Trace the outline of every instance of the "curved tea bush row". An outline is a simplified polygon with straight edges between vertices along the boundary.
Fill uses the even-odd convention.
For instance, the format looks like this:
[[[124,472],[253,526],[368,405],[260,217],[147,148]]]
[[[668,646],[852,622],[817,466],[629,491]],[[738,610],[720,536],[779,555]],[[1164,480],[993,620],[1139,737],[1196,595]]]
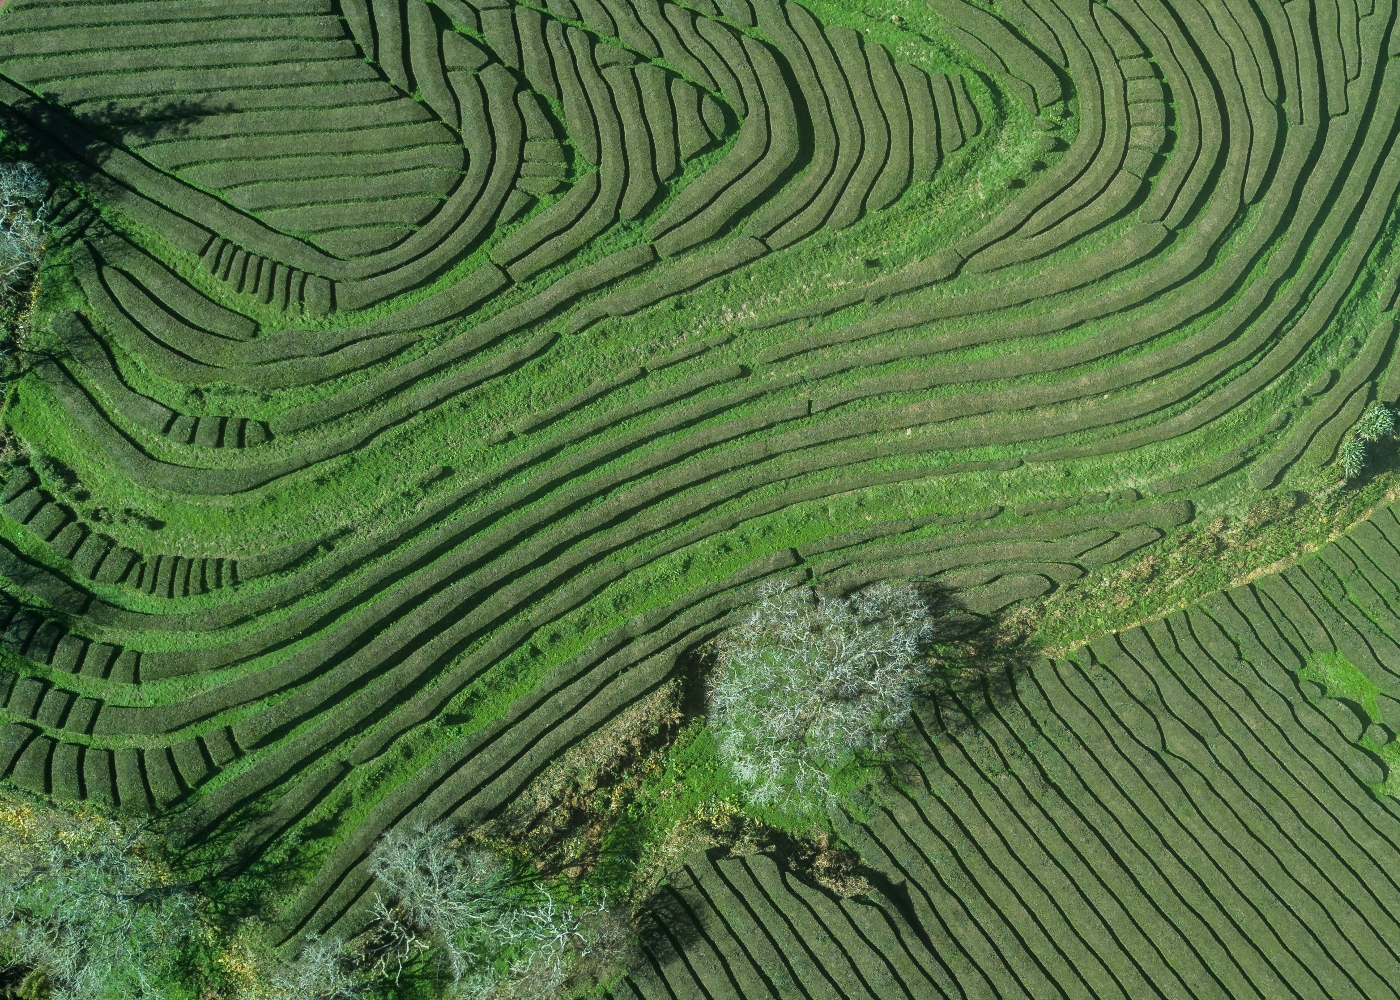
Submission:
[[[75,577],[101,584],[123,584],[156,596],[177,597],[202,593],[282,571],[316,548],[317,541],[301,542],[255,556],[228,558],[211,556],[147,555],[124,546],[83,519],[82,515],[41,487],[39,478],[30,467],[21,465],[12,467],[3,480],[0,497],[5,516],[48,547],[53,556],[69,562]]]
[[[842,901],[764,858],[692,858],[652,908],[646,961],[612,992],[613,997],[779,997],[798,989],[851,996],[1393,996],[1400,960],[1388,942],[1400,927],[1396,893],[1400,811],[1381,741],[1393,741],[1400,721],[1400,586],[1400,522],[1390,506],[1302,563],[1141,627],[1096,639],[1064,661],[1038,660],[942,690],[917,721],[918,763],[871,808],[844,817],[842,830],[881,877],[875,892]],[[1310,666],[1329,656],[1364,678],[1329,689]],[[1375,691],[1367,705],[1349,700],[1368,685]],[[851,926],[884,932],[883,946]]]

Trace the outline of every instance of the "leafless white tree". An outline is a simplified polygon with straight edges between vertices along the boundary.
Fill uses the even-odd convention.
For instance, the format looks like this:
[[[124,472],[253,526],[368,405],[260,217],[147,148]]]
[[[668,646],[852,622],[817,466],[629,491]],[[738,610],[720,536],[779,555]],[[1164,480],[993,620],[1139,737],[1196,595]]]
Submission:
[[[338,939],[313,937],[307,940],[295,958],[274,968],[270,977],[268,1000],[354,1000],[364,994],[363,979],[357,974],[353,958],[347,953],[344,943]]]
[[[825,597],[807,588],[769,589],[751,613],[724,636],[719,645],[720,664],[710,686],[708,718],[717,736],[720,754],[757,804],[798,804],[813,797],[823,802],[829,793],[831,774],[862,756],[885,752],[912,712],[915,695],[928,669],[923,652],[932,635],[932,621],[926,604],[913,586],[880,583],[842,598]]]
[[[547,888],[528,878],[519,878],[507,859],[485,848],[460,846],[451,825],[440,823],[432,826],[392,830],[383,837],[371,860],[378,885],[374,909],[375,928],[369,948],[377,974],[398,977],[410,961],[432,949],[446,961],[456,996],[476,1000],[538,1000],[557,997],[583,960],[597,957],[601,948],[617,949],[628,935],[617,931],[626,924],[600,900],[583,906],[562,902]]]
[[[50,188],[49,182],[34,164],[26,162],[0,163],[0,327],[4,335],[0,350],[12,352],[26,322],[47,237],[44,200]]]
[[[7,835],[0,847],[0,947],[9,962],[37,967],[46,975],[53,1000],[86,1000],[114,996],[161,997],[164,974],[183,943],[200,930],[197,895],[191,885],[172,882],[143,848],[143,831],[103,820],[75,818],[58,810],[36,808],[27,816],[26,836]]]

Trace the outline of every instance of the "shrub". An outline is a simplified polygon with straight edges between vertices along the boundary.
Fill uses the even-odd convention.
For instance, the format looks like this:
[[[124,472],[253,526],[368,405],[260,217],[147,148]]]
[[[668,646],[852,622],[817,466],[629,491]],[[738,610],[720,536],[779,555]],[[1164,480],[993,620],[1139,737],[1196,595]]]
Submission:
[[[876,584],[843,598],[827,598],[804,588],[768,592],[749,616],[719,642],[720,667],[711,683],[708,712],[721,756],[756,804],[806,812],[813,798],[825,806],[830,799],[832,777],[889,750],[896,733],[911,715],[914,697],[929,668],[923,649],[933,636],[928,608],[912,585]]]
[[[1373,402],[1362,414],[1354,428],[1355,436],[1365,442],[1375,442],[1394,433],[1395,427],[1395,415],[1393,411],[1380,402]]]
[[[1344,441],[1339,450],[1339,459],[1344,476],[1348,480],[1358,478],[1363,472],[1368,460],[1366,445],[1364,441],[1358,437],[1354,436]]]
[[[37,286],[39,266],[44,254],[46,235],[44,199],[49,189],[49,182],[31,162],[0,163],[0,334],[0,348],[8,358],[17,341],[22,341]]]
[[[151,997],[165,995],[184,951],[203,928],[197,910],[197,896],[191,885],[175,883],[152,856],[142,831],[93,817],[75,816],[58,810],[5,803],[0,832],[0,964],[33,967],[54,1000]]]
[[[599,983],[619,970],[631,935],[625,921],[600,901],[580,906],[563,902],[531,876],[517,871],[507,858],[485,848],[460,846],[451,825],[440,823],[431,827],[391,831],[383,837],[371,861],[382,892],[375,894],[375,923],[365,950],[375,975],[397,977],[417,958],[431,952],[443,960],[451,979],[450,995],[477,1000],[541,1000],[565,997]]]
[[[1345,478],[1349,480],[1359,477],[1369,462],[1368,445],[1395,434],[1395,412],[1380,402],[1373,402],[1361,415],[1350,434],[1340,447],[1338,457]]]
[[[295,959],[274,968],[270,976],[268,1000],[353,1000],[364,993],[360,978],[356,973],[354,963],[340,940],[311,937]]]

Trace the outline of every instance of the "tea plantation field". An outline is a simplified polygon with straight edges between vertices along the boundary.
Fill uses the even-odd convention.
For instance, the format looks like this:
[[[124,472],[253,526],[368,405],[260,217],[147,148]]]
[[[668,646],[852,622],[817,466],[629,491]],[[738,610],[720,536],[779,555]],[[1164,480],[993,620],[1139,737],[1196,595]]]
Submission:
[[[33,794],[149,820],[184,854],[260,901],[280,943],[356,934],[370,917],[372,852],[384,833],[447,820],[466,830],[501,813],[555,762],[655,695],[776,582],[840,595],[877,581],[917,580],[959,614],[1026,641],[944,681],[915,717],[907,760],[832,812],[831,834],[859,856],[869,891],[842,896],[774,853],[691,852],[640,911],[643,947],[615,1000],[997,997],[1394,997],[1400,987],[1400,527],[1392,445],[1354,436],[1364,412],[1400,404],[1397,339],[1400,35],[1395,0],[536,0],[8,0],[0,11],[0,124],[7,154],[37,162],[48,178],[49,247],[26,341],[9,346],[0,496],[0,778]]]
[[[1400,810],[1395,788],[1400,654],[1400,525],[1391,506],[1305,562],[1141,626],[1094,639],[1064,660],[1041,659],[946,687],[916,722],[923,755],[899,786],[844,814],[840,831],[875,871],[876,892],[845,900],[762,854],[735,859],[714,853],[690,859],[654,906],[645,946],[650,960],[610,994],[615,998],[835,996],[882,998],[1017,996],[1391,997],[1396,995]]]

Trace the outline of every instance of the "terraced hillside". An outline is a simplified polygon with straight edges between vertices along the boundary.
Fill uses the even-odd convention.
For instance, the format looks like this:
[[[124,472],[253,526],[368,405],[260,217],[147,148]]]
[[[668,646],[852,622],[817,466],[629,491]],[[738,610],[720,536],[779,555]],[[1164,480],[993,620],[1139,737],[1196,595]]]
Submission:
[[[870,6],[755,0],[553,0],[78,1],[9,0],[0,16],[2,125],[55,179],[41,324],[3,413],[16,444],[0,496],[0,572],[6,580],[0,776],[36,792],[161,816],[183,844],[242,869],[274,856],[304,875],[279,907],[282,935],[349,934],[364,922],[372,845],[392,827],[487,818],[558,756],[655,690],[774,579],[844,591],[881,578],[926,579],[983,616],[1118,574],[1207,522],[1291,490],[1333,490],[1336,452],[1369,403],[1400,403],[1393,232],[1400,173],[1400,45],[1393,2],[1001,1]],[[1274,597],[1350,548],[1323,560],[1012,678],[1017,707],[961,690],[927,718],[929,763],[897,800],[845,832],[891,883],[871,904],[833,900],[763,860],[694,862],[669,893],[705,934],[671,928],[642,996],[731,996],[810,995],[927,995],[1388,994],[1394,970],[1391,799],[1368,799],[1349,747],[1290,685],[1305,653],[1339,649],[1386,690],[1388,570],[1357,569],[1316,589]],[[1224,581],[1135,593],[1122,625]],[[853,965],[824,967],[792,944],[820,924]]]
[[[839,996],[881,998],[1054,996],[1389,997],[1396,995],[1400,818],[1395,786],[1400,720],[1400,511],[1393,505],[1302,563],[1139,627],[1096,639],[1061,661],[1046,659],[947,689],[917,722],[921,764],[906,771],[904,786],[843,817],[843,833],[882,878],[882,891],[842,900],[765,856],[691,859],[654,907],[647,962],[611,994],[618,998]]]

